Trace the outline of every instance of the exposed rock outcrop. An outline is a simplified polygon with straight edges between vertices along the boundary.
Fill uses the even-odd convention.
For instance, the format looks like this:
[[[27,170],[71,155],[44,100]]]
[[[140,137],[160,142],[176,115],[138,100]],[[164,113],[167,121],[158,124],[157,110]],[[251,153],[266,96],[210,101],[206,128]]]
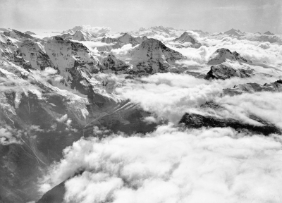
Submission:
[[[226,65],[222,64],[217,65],[211,66],[211,68],[210,70],[205,77],[205,79],[220,79],[224,80],[229,78],[236,77],[244,78],[249,77],[252,75],[253,71],[251,69],[245,70],[247,69],[235,69]]]
[[[255,83],[248,83],[244,84],[236,85],[232,88],[228,88],[223,90],[224,95],[231,95],[231,96],[240,94],[245,93],[249,93],[266,91],[273,92],[282,92],[282,80],[278,80],[272,83],[266,83],[263,85],[262,85]]]
[[[263,126],[257,126],[240,122],[240,121],[233,119],[225,119],[216,117],[200,115],[200,114],[185,113],[183,117],[181,119],[179,123],[183,123],[186,127],[191,128],[201,128],[205,127],[209,128],[216,127],[229,127],[234,129],[238,131],[247,131],[261,134],[268,135],[272,133],[280,133],[280,130],[273,125],[271,124],[266,123],[265,122]]]

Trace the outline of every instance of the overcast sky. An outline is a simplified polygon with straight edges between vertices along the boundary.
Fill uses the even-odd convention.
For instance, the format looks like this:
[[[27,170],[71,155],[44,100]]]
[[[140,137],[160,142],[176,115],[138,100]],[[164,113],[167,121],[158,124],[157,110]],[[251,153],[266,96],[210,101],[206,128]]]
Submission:
[[[236,28],[243,31],[260,32],[271,31],[277,33],[282,33],[282,0],[0,0],[0,27],[13,28],[25,31],[28,30],[63,30],[71,28],[77,25],[85,25],[111,27],[113,31],[128,31],[138,29],[141,27],[147,27],[159,25],[185,29],[201,29],[205,31],[214,32],[225,31],[232,28]]]

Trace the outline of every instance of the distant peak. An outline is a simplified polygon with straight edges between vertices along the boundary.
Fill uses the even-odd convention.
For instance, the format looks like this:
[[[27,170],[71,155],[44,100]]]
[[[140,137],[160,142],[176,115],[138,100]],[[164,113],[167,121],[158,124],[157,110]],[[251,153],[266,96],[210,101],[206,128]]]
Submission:
[[[130,34],[126,33],[125,33],[120,36],[122,37],[132,37]]]
[[[89,25],[82,25],[80,26],[76,26],[68,30],[64,31],[63,30],[63,34],[68,33],[73,33],[77,31],[81,31],[86,32],[93,34],[100,33],[106,33],[110,32],[110,28],[106,27],[93,27]]]
[[[274,33],[272,33],[269,31],[268,31],[263,34],[268,35],[274,35]]]
[[[233,28],[225,32],[224,33],[224,34],[231,35],[239,36],[245,34],[243,32],[238,29],[239,30],[237,30]]]

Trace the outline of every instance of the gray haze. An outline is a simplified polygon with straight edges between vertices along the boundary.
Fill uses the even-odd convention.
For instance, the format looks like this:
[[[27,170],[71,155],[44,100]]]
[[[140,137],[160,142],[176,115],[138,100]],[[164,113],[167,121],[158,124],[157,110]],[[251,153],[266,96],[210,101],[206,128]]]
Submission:
[[[100,26],[109,27],[116,31],[127,31],[145,27],[160,25],[186,29],[201,29],[207,31],[214,32],[225,31],[232,28],[236,28],[243,31],[256,32],[261,32],[270,31],[276,33],[282,33],[282,6],[281,0],[118,0],[21,0],[0,0],[0,27],[13,28],[23,30],[64,30],[77,25],[83,25],[88,24],[94,26]]]

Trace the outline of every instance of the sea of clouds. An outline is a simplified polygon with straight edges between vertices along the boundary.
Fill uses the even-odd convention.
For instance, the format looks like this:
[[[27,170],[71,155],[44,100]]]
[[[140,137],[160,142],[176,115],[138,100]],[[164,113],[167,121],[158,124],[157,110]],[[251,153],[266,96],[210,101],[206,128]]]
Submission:
[[[185,112],[216,116],[222,118],[232,118],[244,123],[255,125],[264,125],[250,118],[250,114],[282,129],[282,93],[265,92],[245,93],[240,95],[230,96],[223,94],[223,89],[250,82],[261,84],[273,82],[281,78],[282,50],[280,44],[235,39],[226,37],[221,39],[205,38],[198,38],[205,45],[198,49],[188,48],[176,49],[188,58],[186,62],[188,68],[196,65],[207,71],[206,63],[210,55],[218,48],[228,48],[257,63],[267,64],[267,66],[254,65],[250,66],[258,73],[250,78],[238,78],[210,81],[185,74],[165,73],[140,78],[136,80],[129,80],[121,86],[116,87],[114,93],[124,99],[129,99],[134,103],[139,105],[145,110],[151,112],[152,116],[147,118],[148,122],[156,122],[164,119],[168,123],[160,126],[153,132],[145,135],[135,134],[126,137],[122,133],[114,134],[107,138],[100,140],[93,138],[83,138],[64,150],[64,158],[51,166],[48,172],[40,181],[40,191],[43,193],[65,180],[66,193],[64,197],[66,202],[92,203],[97,202],[132,203],[174,203],[179,202],[204,203],[235,203],[239,202],[274,203],[282,203],[282,142],[281,135],[273,134],[267,137],[259,134],[251,134],[239,133],[230,128],[219,128],[185,129],[176,126]],[[114,52],[120,58],[125,58],[132,46],[126,46]],[[223,109],[212,109],[202,108],[203,104],[211,101],[219,105]]]
[[[135,202],[216,202],[281,202],[282,172],[282,153],[281,138],[277,136],[264,137],[259,135],[246,136],[228,128],[219,128],[196,130],[182,130],[169,126],[159,126],[156,131],[143,137],[136,135],[127,138],[117,135],[100,141],[96,139],[83,139],[64,150],[64,159],[52,167],[50,175],[45,177],[45,184],[40,188],[44,191],[65,180],[66,191],[65,198],[66,202],[79,202],[83,203],[104,202],[126,202],[130,203]],[[83,171],[80,175],[74,176],[78,171]]]

